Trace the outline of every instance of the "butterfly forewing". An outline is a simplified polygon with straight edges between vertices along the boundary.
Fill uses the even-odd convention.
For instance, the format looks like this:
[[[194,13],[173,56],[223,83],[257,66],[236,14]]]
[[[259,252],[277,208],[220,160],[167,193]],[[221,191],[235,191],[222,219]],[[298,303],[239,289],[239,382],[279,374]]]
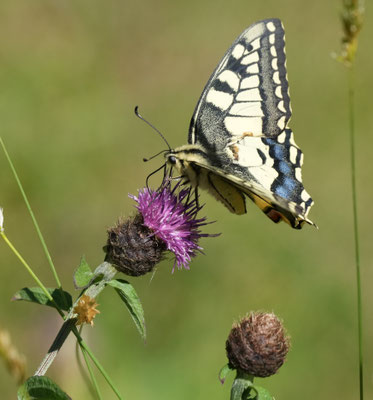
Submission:
[[[242,33],[231,46],[215,70],[207,84],[196,107],[191,123],[189,133],[189,144],[200,143],[208,148],[222,149],[229,142],[231,137],[238,137],[246,132],[251,133],[255,136],[276,136],[285,128],[291,116],[291,112],[285,63],[284,38],[284,31],[280,20],[272,19],[255,23]]]

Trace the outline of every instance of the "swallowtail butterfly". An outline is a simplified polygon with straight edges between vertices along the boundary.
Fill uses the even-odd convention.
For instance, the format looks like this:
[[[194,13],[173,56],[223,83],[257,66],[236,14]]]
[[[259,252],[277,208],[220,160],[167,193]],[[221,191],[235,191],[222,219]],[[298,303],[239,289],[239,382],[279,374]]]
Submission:
[[[283,220],[294,228],[300,229],[305,222],[314,225],[307,217],[313,201],[302,185],[301,170],[303,154],[294,141],[293,133],[288,125],[291,115],[286,66],[284,34],[284,29],[279,19],[267,19],[253,24],[240,35],[228,50],[216,68],[206,85],[199,100],[190,123],[188,144],[170,151],[166,155],[167,164],[175,167],[184,179],[193,186],[205,189],[228,208],[233,214],[246,214],[245,194],[272,220],[277,223]]]

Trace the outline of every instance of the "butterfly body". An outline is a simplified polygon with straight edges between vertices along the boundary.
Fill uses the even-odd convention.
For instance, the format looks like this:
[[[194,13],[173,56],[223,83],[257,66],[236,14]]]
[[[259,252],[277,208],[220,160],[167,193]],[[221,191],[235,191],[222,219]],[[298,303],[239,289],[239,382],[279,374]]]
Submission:
[[[166,153],[167,164],[174,166],[183,178],[193,186],[204,188],[232,212],[239,215],[246,213],[245,196],[249,197],[270,219],[277,223],[283,220],[294,228],[300,229],[305,222],[314,224],[306,217],[313,202],[303,186],[301,176],[301,169],[303,154],[294,141],[293,133],[288,126],[291,111],[285,63],[284,31],[280,19],[270,19],[255,23],[243,32],[230,47],[208,81],[194,112],[189,129],[188,144]]]

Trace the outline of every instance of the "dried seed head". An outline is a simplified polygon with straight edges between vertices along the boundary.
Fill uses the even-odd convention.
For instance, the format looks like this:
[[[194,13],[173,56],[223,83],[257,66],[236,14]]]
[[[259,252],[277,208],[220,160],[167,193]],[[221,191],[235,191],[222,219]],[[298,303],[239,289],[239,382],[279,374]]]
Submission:
[[[77,317],[77,325],[83,324],[84,323],[91,324],[92,327],[93,325],[93,320],[97,314],[101,312],[96,309],[98,305],[95,300],[95,299],[87,295],[83,295],[79,300],[78,304],[74,307],[74,313],[78,314]]]
[[[107,244],[104,249],[107,254],[105,259],[114,265],[119,271],[131,276],[141,276],[151,271],[157,263],[162,260],[164,251],[167,249],[166,244],[156,236],[153,233],[148,227],[143,224],[143,218],[141,214],[137,214],[134,218],[129,218],[125,221],[121,220],[113,227],[108,229],[108,237]]]
[[[343,8],[341,17],[343,30],[342,45],[342,53],[339,60],[343,61],[346,65],[350,65],[354,60],[355,54],[357,50],[358,40],[358,36],[363,24],[364,9],[362,0],[343,0]]]
[[[239,323],[233,325],[232,329],[226,342],[226,349],[230,367],[241,370],[256,377],[266,377],[274,374],[281,366],[284,362],[290,346],[289,338],[286,334],[281,322],[273,313],[251,313],[248,317],[244,317]]]

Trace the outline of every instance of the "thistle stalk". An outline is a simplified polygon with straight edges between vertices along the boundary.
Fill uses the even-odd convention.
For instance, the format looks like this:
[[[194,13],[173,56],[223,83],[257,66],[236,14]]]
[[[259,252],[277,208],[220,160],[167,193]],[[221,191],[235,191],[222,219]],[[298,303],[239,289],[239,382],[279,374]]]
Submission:
[[[358,218],[357,193],[356,182],[355,135],[355,70],[354,65],[358,42],[358,35],[362,27],[363,21],[364,7],[363,0],[343,0],[343,7],[341,19],[343,28],[342,51],[338,60],[342,62],[348,69],[348,98],[349,120],[350,161],[351,173],[352,204],[354,244],[356,279],[357,289],[357,308],[358,330],[359,375],[359,399],[363,400],[364,396],[364,380],[363,347],[363,313],[360,265],[359,233]]]

